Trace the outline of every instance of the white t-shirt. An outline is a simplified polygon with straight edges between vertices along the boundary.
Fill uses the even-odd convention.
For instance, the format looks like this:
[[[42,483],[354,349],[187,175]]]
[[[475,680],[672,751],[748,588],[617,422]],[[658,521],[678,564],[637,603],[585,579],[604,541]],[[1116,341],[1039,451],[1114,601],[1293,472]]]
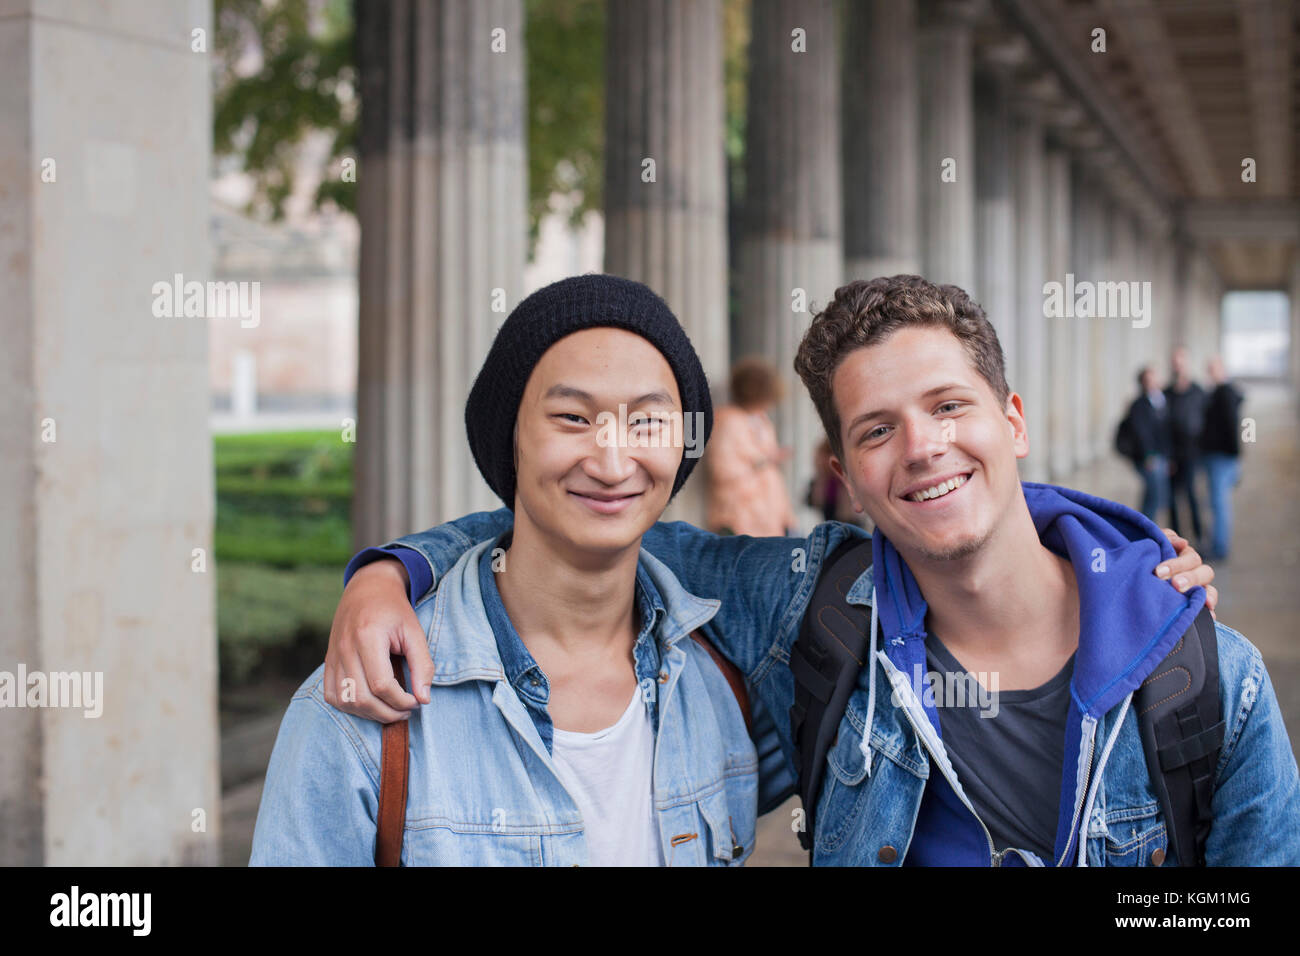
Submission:
[[[561,781],[574,800],[582,816],[591,866],[665,866],[653,804],[652,773],[655,741],[649,712],[638,686],[624,713],[614,725],[591,734],[553,729],[552,758]]]

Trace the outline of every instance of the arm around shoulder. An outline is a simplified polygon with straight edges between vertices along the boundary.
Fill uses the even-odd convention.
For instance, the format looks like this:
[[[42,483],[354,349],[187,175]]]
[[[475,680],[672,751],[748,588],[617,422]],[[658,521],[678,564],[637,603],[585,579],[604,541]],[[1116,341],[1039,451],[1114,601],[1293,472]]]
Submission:
[[[441,578],[456,562],[465,553],[480,541],[498,536],[513,527],[513,512],[505,507],[492,512],[477,512],[421,532],[409,534],[388,543],[385,548],[408,548],[418,553],[428,562],[431,573],[430,589],[436,589]],[[415,595],[413,603],[417,603],[424,595]]]
[[[718,614],[702,628],[718,650],[752,680],[764,676],[754,671],[773,658],[774,646],[796,632],[823,559],[849,536],[866,534],[861,528],[833,521],[818,525],[808,537],[755,537],[744,535],[719,536],[681,521],[656,523],[642,538],[642,547],[669,568],[687,590],[701,597],[722,601]]]

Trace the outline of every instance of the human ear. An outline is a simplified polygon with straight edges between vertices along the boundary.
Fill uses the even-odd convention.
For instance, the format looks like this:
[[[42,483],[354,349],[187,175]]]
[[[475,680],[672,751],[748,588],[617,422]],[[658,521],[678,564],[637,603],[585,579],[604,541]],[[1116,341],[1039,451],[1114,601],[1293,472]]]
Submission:
[[[847,490],[856,513],[864,513],[864,506],[860,503],[852,485],[848,479],[840,459],[832,453],[829,460],[830,469],[834,473],[836,477]]]
[[[1022,399],[1018,393],[1012,392],[1008,397],[1005,410],[1006,416],[1012,432],[1013,448],[1018,459],[1026,458],[1029,452],[1029,441]]]

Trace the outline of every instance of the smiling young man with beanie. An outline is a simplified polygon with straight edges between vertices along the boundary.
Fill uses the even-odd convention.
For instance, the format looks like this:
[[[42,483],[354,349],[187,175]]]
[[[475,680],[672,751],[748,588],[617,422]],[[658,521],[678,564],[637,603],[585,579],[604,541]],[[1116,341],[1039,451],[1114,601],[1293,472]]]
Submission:
[[[639,543],[694,468],[711,426],[712,408],[702,367],[686,335],[663,300],[641,284],[612,276],[588,275],[556,282],[525,299],[502,325],[468,398],[465,421],[473,456],[486,481],[513,512],[512,530],[480,542],[445,571],[439,589],[416,607],[435,669],[429,703],[409,715],[410,773],[401,858],[404,865],[738,865],[753,851],[758,795],[758,760],[740,706],[709,651],[690,636],[716,613],[719,603],[694,596]],[[326,701],[327,669],[322,665],[294,695],[273,750],[255,831],[252,865],[369,865],[375,858],[382,728],[336,709]]]

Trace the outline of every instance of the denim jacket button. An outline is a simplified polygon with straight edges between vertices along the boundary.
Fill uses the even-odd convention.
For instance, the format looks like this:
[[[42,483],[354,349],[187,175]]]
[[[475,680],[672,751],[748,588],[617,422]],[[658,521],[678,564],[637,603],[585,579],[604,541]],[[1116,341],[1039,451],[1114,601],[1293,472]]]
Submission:
[[[1150,858],[1152,865],[1158,867],[1162,865],[1166,856],[1164,849],[1157,848],[1152,853]]]
[[[880,862],[887,864],[893,863],[897,858],[897,851],[892,845],[885,845],[880,848],[878,852],[878,858]]]

